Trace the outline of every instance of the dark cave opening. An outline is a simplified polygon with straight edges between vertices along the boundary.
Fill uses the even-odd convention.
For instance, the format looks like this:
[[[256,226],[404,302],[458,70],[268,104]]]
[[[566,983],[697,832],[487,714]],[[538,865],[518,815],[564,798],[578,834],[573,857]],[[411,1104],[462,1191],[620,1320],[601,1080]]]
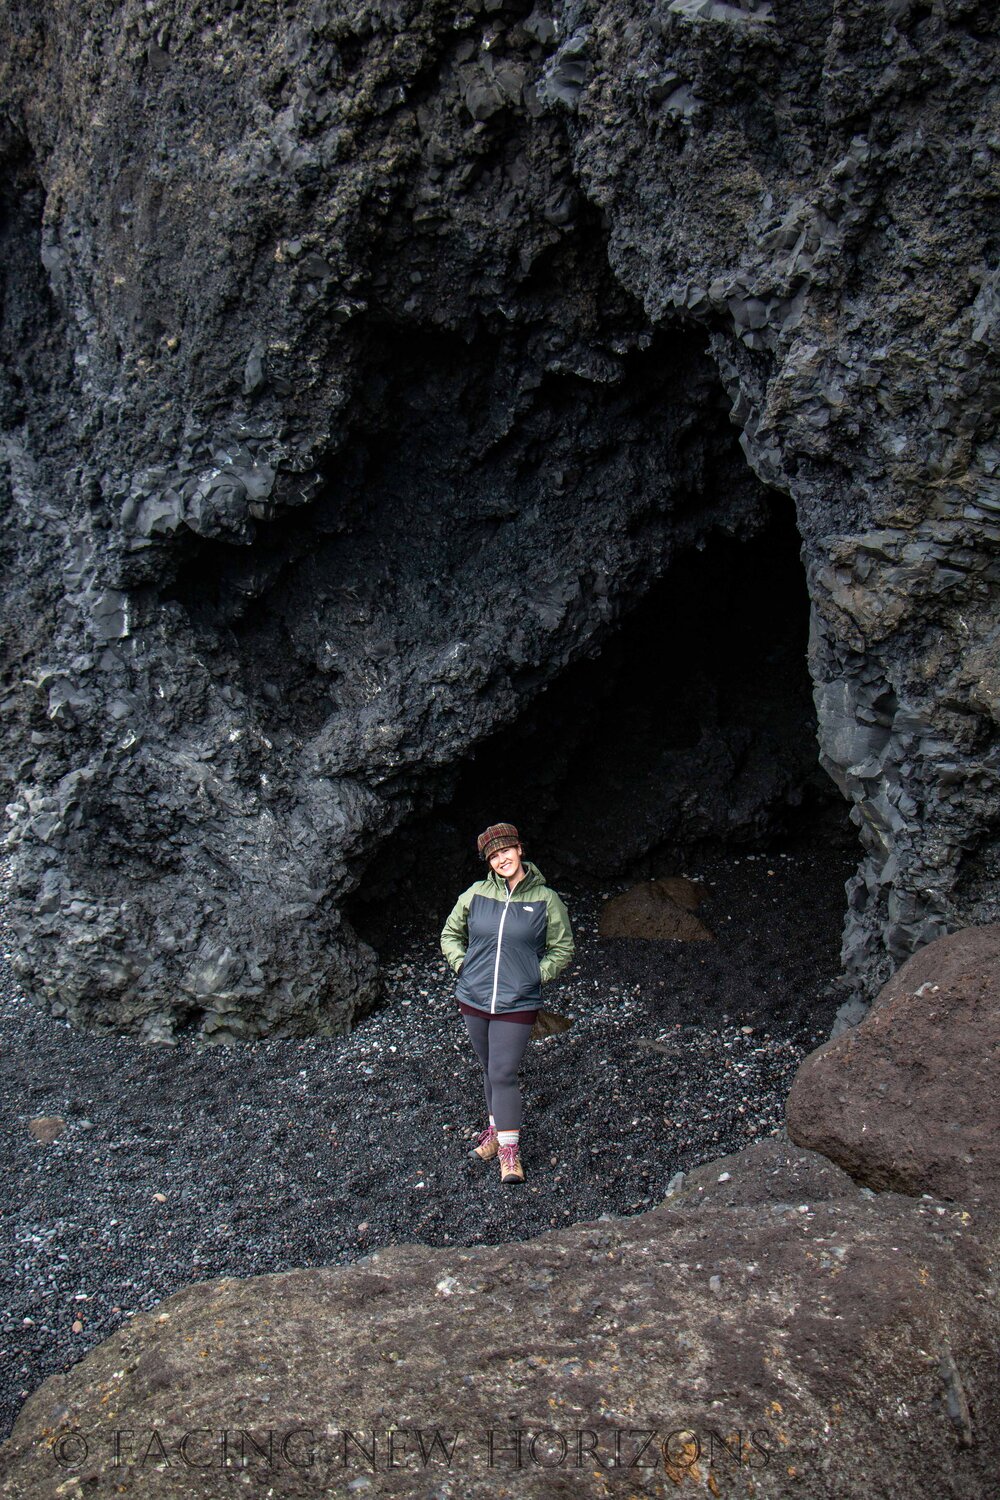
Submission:
[[[687,861],[734,849],[763,849],[778,840],[845,852],[856,846],[846,806],[818,761],[815,709],[806,661],[809,605],[791,501],[774,492],[766,498],[767,524],[747,540],[718,529],[677,556],[669,569],[610,636],[532,700],[515,723],[481,743],[456,771],[449,788],[433,808],[405,822],[370,864],[347,909],[355,928],[378,949],[400,918],[433,922],[445,891],[457,891],[484,873],[474,854],[477,831],[494,821],[511,821],[523,832],[526,856],[537,859],[548,879],[588,887],[673,873]],[[512,619],[518,608],[516,591],[504,607]],[[425,879],[429,853],[436,874]]]
[[[582,595],[539,653],[535,639],[525,645],[511,675],[511,687],[525,697],[553,678],[583,638],[645,591],[672,550],[718,523],[734,536],[751,536],[761,521],[761,486],[748,470],[729,416],[729,404],[699,332],[681,327],[664,328],[617,357],[613,378],[542,367],[523,331],[481,332],[472,347],[454,332],[420,333],[372,320],[350,430],[326,460],[314,500],[257,525],[250,544],[190,534],[178,539],[156,589],[159,601],[179,604],[203,648],[246,695],[262,730],[280,743],[301,741],[364,709],[376,680],[393,681],[394,666],[415,649],[447,648],[474,625],[468,600],[495,576],[517,579],[536,616],[556,610],[565,584],[579,580]]]
[[[551,881],[598,885],[672,873],[689,858],[796,837],[817,848],[856,848],[844,801],[818,762],[815,709],[806,661],[809,603],[793,504],[748,469],[715,368],[693,329],[663,328],[624,355],[612,382],[533,367],[521,332],[481,339],[474,347],[450,332],[412,342],[399,327],[373,329],[349,439],[331,456],[315,501],[261,526],[250,546],[194,537],[166,592],[210,649],[216,670],[235,681],[293,775],[303,744],[319,742],[347,773],[378,788],[387,805],[379,845],[367,851],[342,910],[358,935],[383,952],[403,920],[432,931],[444,899],[479,876],[474,837],[487,823],[509,819],[524,831],[526,849]],[[412,696],[394,698],[403,749],[398,761],[371,759],[356,730],[374,693],[395,694],[403,682]],[[458,642],[477,641],[470,658],[479,677],[471,713],[459,693],[439,712],[438,682],[422,665]],[[842,877],[828,904],[843,910]],[[436,879],[423,873],[430,852]]]

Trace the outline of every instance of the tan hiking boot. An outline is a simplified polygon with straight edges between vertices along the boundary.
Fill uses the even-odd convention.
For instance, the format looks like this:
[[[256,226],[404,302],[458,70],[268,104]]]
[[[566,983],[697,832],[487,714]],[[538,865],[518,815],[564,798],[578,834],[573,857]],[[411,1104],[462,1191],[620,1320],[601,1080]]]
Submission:
[[[525,1176],[519,1153],[519,1146],[515,1145],[500,1145],[498,1149],[502,1185],[512,1185],[524,1182]]]
[[[489,1161],[497,1154],[499,1147],[497,1133],[494,1126],[490,1125],[479,1135],[476,1145],[469,1154],[484,1161]]]

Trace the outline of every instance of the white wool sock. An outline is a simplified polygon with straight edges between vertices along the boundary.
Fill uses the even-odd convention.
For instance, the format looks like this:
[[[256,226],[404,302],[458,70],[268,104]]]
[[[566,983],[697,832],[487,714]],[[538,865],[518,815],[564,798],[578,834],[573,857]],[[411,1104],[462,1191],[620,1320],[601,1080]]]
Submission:
[[[519,1139],[519,1130],[500,1130],[498,1133],[498,1142],[500,1146],[509,1145],[518,1145]]]

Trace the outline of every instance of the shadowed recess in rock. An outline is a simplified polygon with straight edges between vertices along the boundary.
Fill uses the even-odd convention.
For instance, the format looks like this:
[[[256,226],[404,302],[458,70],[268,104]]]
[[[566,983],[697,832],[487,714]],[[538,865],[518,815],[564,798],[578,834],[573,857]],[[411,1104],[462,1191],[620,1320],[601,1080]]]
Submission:
[[[373,861],[350,903],[351,918],[375,944],[387,909],[434,910],[434,893],[418,873],[427,850],[434,849],[435,867],[456,882],[472,878],[475,833],[498,817],[510,818],[523,832],[549,877],[598,882],[668,873],[687,859],[733,847],[758,847],[790,833],[842,849],[851,834],[844,805],[817,761],[815,710],[805,658],[809,610],[794,519],[786,497],[765,493],[760,530],[741,542],[719,530],[678,555],[665,575],[625,616],[620,626],[532,701],[515,723],[479,745],[442,788],[438,807],[403,824],[387,850]],[[502,597],[502,611],[516,621],[520,601],[516,591]]]
[[[308,486],[309,502],[250,520],[238,539],[182,532],[170,544],[151,535],[165,571],[154,585],[146,550],[135,553],[128,604],[127,651],[155,720],[170,705],[172,744],[162,765],[147,749],[150,720],[122,735],[123,760],[114,778],[88,786],[85,816],[72,813],[68,875],[132,919],[126,949],[98,971],[104,1002],[53,976],[44,982],[60,1007],[99,1025],[130,1019],[146,1036],[196,1032],[222,1040],[277,1029],[339,1029],[372,997],[372,956],[340,915],[364,853],[435,801],[447,800],[470,748],[500,725],[519,724],[530,701],[563,676],[567,679],[549,709],[555,766],[578,760],[573,801],[587,782],[617,818],[611,763],[580,754],[585,722],[565,709],[595,672],[594,657],[630,619],[631,642],[585,695],[632,747],[632,776],[649,785],[639,804],[660,809],[654,838],[723,834],[748,814],[693,813],[698,797],[731,777],[737,803],[783,795],[802,745],[785,753],[783,724],[759,741],[759,707],[737,687],[746,663],[723,664],[736,620],[720,607],[748,546],[747,571],[770,593],[770,574],[791,559],[797,629],[773,599],[762,648],[778,678],[791,651],[801,695],[804,603],[791,514],[774,533],[774,498],[748,468],[702,334],[674,325],[640,337],[626,328],[636,309],[620,294],[603,311],[622,325],[620,354],[572,352],[546,369],[532,354],[532,334],[483,324],[473,339],[439,331],[416,338],[391,322],[371,322],[349,426]],[[191,656],[164,680],[145,653],[151,633]],[[65,931],[69,892],[50,875],[44,894],[52,938]],[[630,683],[625,707],[606,700],[612,679]],[[601,285],[600,267],[581,254],[575,271]],[[157,996],[175,966],[181,977],[166,1007]],[[779,771],[750,764],[769,742]],[[650,846],[645,832],[632,834],[631,859]],[[152,960],[140,950],[151,923],[157,939]],[[643,628],[659,641],[652,658],[640,644]],[[552,820],[558,799],[550,791],[539,811]],[[657,656],[681,663],[665,678]],[[659,587],[641,619],[636,607]],[[113,710],[128,721],[128,697]],[[127,995],[146,992],[138,1010]]]
[[[468,671],[469,633],[494,635],[506,658],[494,670],[504,709],[542,687],[591,638],[598,637],[649,588],[677,545],[713,525],[747,535],[761,522],[763,489],[747,470],[728,417],[728,404],[697,334],[673,327],[600,370],[551,372],[534,365],[522,335],[479,330],[472,343],[451,334],[412,332],[386,325],[369,351],[349,438],[328,462],[312,504],[263,526],[250,546],[190,537],[176,561],[176,578],[160,597],[182,604],[202,646],[233,671],[266,732],[279,740],[322,733],[327,762],[378,781],[373,746],[360,744],[352,722],[385,691],[398,696],[401,664],[418,652],[419,681],[437,732],[429,743],[424,722],[392,746],[397,763],[447,764],[459,750],[451,703],[439,712],[434,681],[455,682]]]

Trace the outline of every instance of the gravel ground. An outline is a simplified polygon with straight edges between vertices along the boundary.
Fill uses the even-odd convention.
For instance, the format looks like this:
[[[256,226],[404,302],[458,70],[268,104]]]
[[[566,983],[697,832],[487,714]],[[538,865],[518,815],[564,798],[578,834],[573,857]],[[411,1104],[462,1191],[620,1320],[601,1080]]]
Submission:
[[[346,1039],[265,1041],[230,1050],[188,1044],[152,1049],[125,1038],[88,1035],[43,1014],[21,995],[8,961],[10,936],[0,925],[0,1120],[9,1182],[0,1227],[0,1435],[7,1435],[23,1400],[48,1375],[67,1368],[128,1318],[193,1281],[352,1261],[387,1243],[413,1241],[442,1245],[518,1241],[559,1223],[640,1212],[662,1199],[672,1175],[782,1129],[784,1096],[801,1058],[827,1037],[836,1007],[844,883],[856,856],[798,846],[707,861],[679,872],[704,880],[708,894],[699,913],[716,936],[712,943],[667,943],[597,939],[598,907],[623,884],[597,892],[563,886],[579,946],[576,961],[546,993],[547,1005],[575,1018],[568,1033],[530,1045],[522,1068],[524,1188],[500,1190],[497,1167],[466,1155],[485,1114],[480,1076],[453,997],[454,979],[439,952],[436,930],[400,929],[387,953],[387,1001]],[[55,1141],[40,1145],[28,1130],[30,1119],[55,1115],[66,1121]]]

